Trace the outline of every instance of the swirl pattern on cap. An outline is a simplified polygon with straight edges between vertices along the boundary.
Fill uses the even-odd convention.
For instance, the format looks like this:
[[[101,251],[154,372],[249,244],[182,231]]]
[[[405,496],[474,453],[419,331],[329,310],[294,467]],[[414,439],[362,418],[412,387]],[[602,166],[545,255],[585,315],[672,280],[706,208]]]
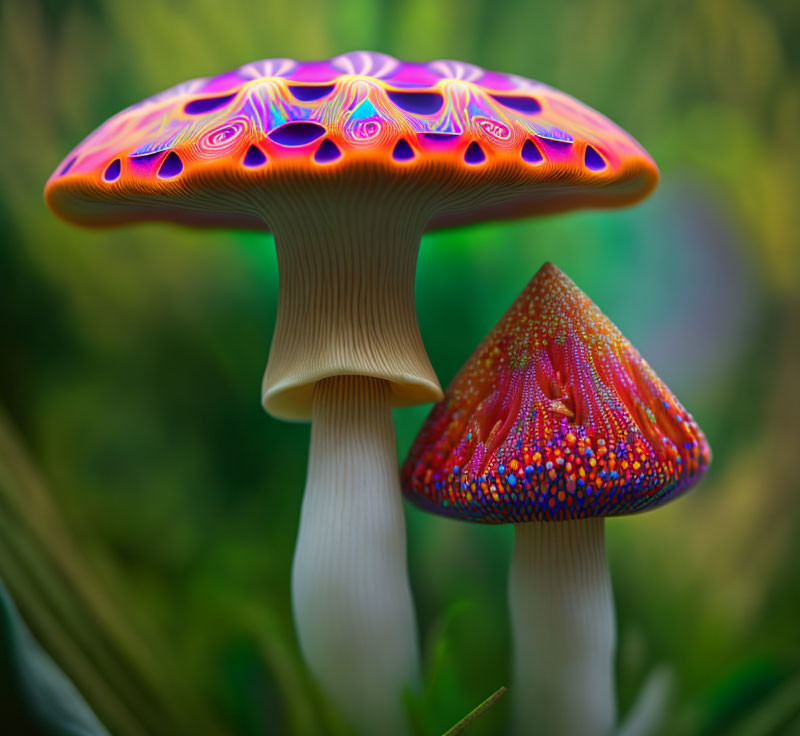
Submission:
[[[85,224],[103,224],[103,207],[119,221],[145,219],[149,203],[158,209],[153,218],[170,219],[169,210],[224,210],[208,194],[259,186],[266,188],[286,174],[337,177],[341,172],[369,170],[391,180],[420,176],[463,191],[481,184],[505,186],[521,215],[528,201],[535,210],[552,189],[571,202],[552,209],[594,205],[594,192],[601,204],[624,204],[644,196],[655,184],[658,169],[636,140],[602,115],[564,93],[528,78],[488,71],[464,62],[441,60],[424,63],[402,62],[385,54],[361,51],[341,55],[329,60],[303,62],[281,58],[253,62],[217,76],[190,80],[135,104],[108,120],[76,147],[57,168],[46,187],[47,200],[57,213]],[[321,126],[323,137],[294,145],[270,135],[278,128],[309,123]],[[181,158],[182,175],[165,182],[157,177],[161,162],[170,152]],[[249,170],[243,162],[251,145],[263,152],[268,165]],[[315,155],[320,145],[333,143],[342,155],[330,163]],[[247,204],[242,201],[228,224],[250,226]],[[120,174],[111,181],[102,173],[119,158]],[[485,217],[505,216],[490,203]],[[125,214],[125,204],[135,204],[140,212]],[[399,143],[406,156],[392,156]],[[483,216],[470,204],[476,220]],[[529,155],[533,145],[539,154]]]

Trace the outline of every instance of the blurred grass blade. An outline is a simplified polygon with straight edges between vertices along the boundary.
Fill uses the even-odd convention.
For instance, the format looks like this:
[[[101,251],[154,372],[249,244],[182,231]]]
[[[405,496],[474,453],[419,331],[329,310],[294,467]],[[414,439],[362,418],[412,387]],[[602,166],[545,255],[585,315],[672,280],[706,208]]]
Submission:
[[[296,646],[290,644],[293,640],[290,632],[286,631],[282,622],[271,610],[249,598],[233,595],[226,602],[230,608],[227,617],[236,622],[238,630],[249,634],[262,661],[272,678],[284,708],[287,732],[295,736],[354,736],[354,732],[334,706],[326,700],[303,663]]]
[[[407,689],[405,696],[407,715],[412,727],[412,732],[420,736],[430,736],[441,733],[471,708],[476,696],[468,692],[464,682],[463,673],[455,653],[456,647],[453,635],[455,623],[474,607],[471,601],[457,600],[452,602],[433,624],[426,636],[423,657],[423,685],[421,690]]]
[[[108,731],[104,728],[76,688],[39,645],[24,624],[4,586],[0,580],[0,679],[2,694],[0,701],[0,722],[3,728],[13,728],[15,733],[42,733],[48,736],[109,736]]]
[[[672,671],[665,665],[661,665],[652,671],[643,684],[636,700],[617,731],[617,736],[651,736],[660,732],[663,726],[673,689],[673,678]]]
[[[764,702],[733,731],[731,736],[777,736],[781,734],[793,734],[797,732],[793,729],[800,729],[800,675],[797,675],[781,686],[774,694],[765,698]]]
[[[126,594],[107,578],[99,585],[70,536],[47,489],[21,445],[4,412],[0,408],[0,575],[39,642],[86,698],[98,717],[117,736],[217,736],[223,733],[199,698],[194,697],[172,668],[171,657],[159,654],[170,650],[152,631],[146,638],[132,626],[125,612]]]
[[[465,728],[476,720],[500,700],[507,690],[506,686],[502,686],[444,734],[442,736],[454,736],[463,732]]]

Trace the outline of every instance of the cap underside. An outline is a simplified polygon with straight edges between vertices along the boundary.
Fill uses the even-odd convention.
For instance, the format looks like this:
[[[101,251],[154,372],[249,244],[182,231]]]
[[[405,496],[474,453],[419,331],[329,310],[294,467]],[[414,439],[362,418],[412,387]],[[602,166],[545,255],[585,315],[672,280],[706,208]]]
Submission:
[[[661,505],[683,493],[700,479],[710,463],[710,450],[701,429],[633,347],[578,287],[553,265],[541,269],[445,391],[445,399],[434,407],[402,467],[404,492],[413,503],[441,515],[487,523],[560,520],[631,514]]]
[[[269,413],[284,420],[295,421],[309,421],[312,417],[313,396],[314,388],[320,380],[341,375],[356,375],[386,382],[388,393],[387,397],[389,405],[393,407],[413,406],[438,401],[443,396],[439,384],[432,380],[426,380],[426,376],[407,375],[399,376],[390,374],[382,375],[361,372],[351,373],[330,371],[327,375],[319,374],[305,381],[294,379],[283,384],[270,385],[262,394],[262,404]]]

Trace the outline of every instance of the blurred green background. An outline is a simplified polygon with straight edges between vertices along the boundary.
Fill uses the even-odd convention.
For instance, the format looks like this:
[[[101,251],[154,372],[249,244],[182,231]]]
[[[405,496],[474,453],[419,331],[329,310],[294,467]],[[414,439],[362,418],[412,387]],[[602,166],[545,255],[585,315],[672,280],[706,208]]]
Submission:
[[[346,733],[314,688],[302,666],[290,619],[289,574],[305,472],[309,426],[277,422],[259,407],[259,389],[276,311],[277,273],[273,244],[266,235],[149,225],[106,231],[77,230],[56,219],[44,206],[41,188],[69,148],[113,113],[172,84],[268,57],[322,58],[358,48],[381,50],[405,59],[455,58],[545,81],[601,110],[640,140],[662,168],[662,183],[650,200],[630,210],[584,213],[459,229],[425,236],[418,266],[417,304],[422,336],[444,386],[545,259],[564,269],[622,329],[706,430],[715,454],[711,474],[690,496],[653,513],[607,523],[610,562],[618,610],[620,707],[624,713],[651,668],[668,665],[677,686],[664,734],[757,736],[800,732],[800,484],[797,479],[800,355],[800,43],[800,5],[794,0],[611,0],[550,3],[519,0],[392,0],[376,4],[360,0],[172,0],[2,0],[0,26],[0,403],[0,574],[34,634],[84,694],[111,732],[123,736]],[[439,734],[508,679],[507,571],[512,531],[447,521],[407,508],[410,565],[426,659],[426,691],[411,702],[419,734]],[[430,407],[395,411],[401,459]],[[470,729],[469,734],[502,734],[508,705],[502,701]]]

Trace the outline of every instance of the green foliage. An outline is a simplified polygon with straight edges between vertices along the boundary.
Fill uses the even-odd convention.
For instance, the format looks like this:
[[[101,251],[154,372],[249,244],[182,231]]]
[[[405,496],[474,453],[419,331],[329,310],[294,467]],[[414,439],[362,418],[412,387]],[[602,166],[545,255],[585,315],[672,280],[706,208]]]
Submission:
[[[15,734],[58,736],[108,736],[108,732],[97,720],[79,693],[33,638],[20,618],[8,593],[0,581],[0,685],[0,709],[4,730],[12,729]]]
[[[790,0],[656,0],[553,3],[489,0],[273,0],[267,2],[196,0],[6,0],[0,7],[0,161],[0,402],[10,414],[0,422],[0,574],[34,635],[115,736],[347,733],[308,679],[294,638],[289,597],[289,574],[305,469],[308,427],[277,422],[262,412],[257,397],[277,303],[277,272],[272,242],[263,235],[154,226],[91,232],[70,227],[48,213],[40,195],[45,180],[69,148],[118,109],[177,82],[269,56],[323,57],[361,46],[410,59],[457,58],[543,80],[596,106],[639,138],[662,167],[662,185],[648,202],[631,210],[585,213],[442,232],[425,237],[418,266],[417,305],[423,339],[445,385],[545,259],[560,265],[610,315],[707,430],[716,458],[709,478],[688,497],[654,513],[609,523],[609,550],[619,616],[621,711],[628,710],[647,672],[665,662],[674,671],[677,695],[665,732],[679,736],[782,734],[798,728],[800,504],[796,467],[800,357],[797,234],[800,230],[800,66],[798,5]],[[409,558],[428,666],[423,692],[411,697],[411,710],[420,734],[441,734],[508,677],[507,573],[510,531],[450,522],[408,509]],[[401,458],[429,407],[395,411]],[[506,698],[468,727],[474,736],[503,732]]]
[[[444,736],[454,736],[463,732],[464,729],[483,715],[498,702],[501,697],[505,694],[507,689],[503,686],[497,690],[444,734]]]

